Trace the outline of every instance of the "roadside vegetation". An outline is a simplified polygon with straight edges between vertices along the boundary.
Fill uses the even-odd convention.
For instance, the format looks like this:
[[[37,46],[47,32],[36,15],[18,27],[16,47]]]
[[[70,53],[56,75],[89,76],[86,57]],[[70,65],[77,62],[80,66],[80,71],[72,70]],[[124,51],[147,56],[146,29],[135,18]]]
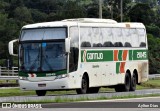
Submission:
[[[17,57],[13,57],[9,55],[8,50],[8,42],[19,37],[21,27],[27,24],[29,24],[41,22],[47,22],[60,20],[74,18],[97,18],[100,16],[98,15],[99,9],[98,4],[98,0],[0,0],[0,50],[0,66],[6,66],[6,59],[10,59],[11,62],[10,65],[18,66]],[[156,74],[160,73],[160,37],[160,0],[133,0],[123,0],[123,22],[142,22],[146,27],[148,36],[149,54],[149,68],[150,74]],[[120,0],[103,0],[103,4],[102,8],[103,12],[103,18],[108,19],[113,19],[119,22],[120,22]],[[19,48],[14,48],[17,49]],[[15,52],[17,51],[16,49]]]
[[[64,103],[69,102],[74,102],[87,101],[102,100],[106,100],[117,99],[121,99],[134,98],[149,97],[155,97],[160,96],[160,94],[150,94],[146,95],[133,95],[119,96],[108,97],[104,96],[99,97],[95,98],[90,98],[86,97],[75,99],[66,98],[64,99],[65,98],[60,98],[58,97],[53,100],[45,99],[43,100],[27,101],[24,103],[39,103],[43,104],[52,103],[62,103],[66,102]]]

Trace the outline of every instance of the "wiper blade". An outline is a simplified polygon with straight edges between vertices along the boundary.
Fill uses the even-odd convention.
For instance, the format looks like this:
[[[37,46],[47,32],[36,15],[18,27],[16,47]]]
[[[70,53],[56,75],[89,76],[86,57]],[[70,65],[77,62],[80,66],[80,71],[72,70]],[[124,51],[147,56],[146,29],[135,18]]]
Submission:
[[[41,62],[40,61],[40,55],[41,53],[40,48],[38,54],[36,58],[33,62],[33,63],[29,69],[31,72],[33,70],[37,61]]]

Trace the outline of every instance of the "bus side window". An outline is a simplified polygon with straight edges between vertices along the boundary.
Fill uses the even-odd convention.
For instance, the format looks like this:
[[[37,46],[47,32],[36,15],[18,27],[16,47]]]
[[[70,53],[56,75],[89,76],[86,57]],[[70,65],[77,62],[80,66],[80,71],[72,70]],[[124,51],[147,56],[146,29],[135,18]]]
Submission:
[[[102,47],[102,44],[101,43],[95,44],[94,42],[93,47]]]
[[[123,46],[122,42],[115,42],[114,45],[116,47],[123,47]]]
[[[98,42],[97,47],[102,47],[102,45],[103,44],[99,43]]]
[[[70,57],[69,67],[69,71],[72,72],[77,70],[78,62],[78,50],[79,52],[78,48],[74,47],[70,47],[72,48],[69,50],[71,50]]]
[[[96,45],[94,42],[93,47],[97,47],[97,43]]]
[[[72,72],[77,70],[78,66],[78,60],[79,56],[78,58],[79,54],[79,37],[78,32],[79,34],[78,30],[79,32],[78,27],[71,27],[70,30],[70,38],[71,36],[70,46],[69,61],[69,72]]]
[[[140,47],[146,47],[146,43],[145,42],[141,42],[140,45]]]
[[[104,42],[103,47],[114,47],[113,43],[110,41],[106,41],[108,42]]]
[[[124,47],[132,47],[130,43],[129,42],[125,42]]]
[[[81,45],[81,47],[91,47],[91,43],[89,42],[82,42]]]

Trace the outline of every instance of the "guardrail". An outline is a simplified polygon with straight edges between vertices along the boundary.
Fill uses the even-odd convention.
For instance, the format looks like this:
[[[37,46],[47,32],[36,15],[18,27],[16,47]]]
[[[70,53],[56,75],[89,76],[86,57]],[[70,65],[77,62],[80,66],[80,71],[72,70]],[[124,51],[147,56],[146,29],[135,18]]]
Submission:
[[[149,77],[149,79],[153,79],[160,78],[160,74],[151,74],[147,77]]]
[[[18,67],[13,67],[10,69],[5,67],[1,67],[0,65],[0,80],[18,80]]]

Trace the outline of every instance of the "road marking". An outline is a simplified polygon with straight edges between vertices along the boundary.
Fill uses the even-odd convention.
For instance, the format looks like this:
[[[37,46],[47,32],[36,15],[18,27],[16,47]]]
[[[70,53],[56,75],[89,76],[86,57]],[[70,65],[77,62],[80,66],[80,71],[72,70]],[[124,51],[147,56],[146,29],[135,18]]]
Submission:
[[[151,99],[157,98],[155,99],[160,98],[160,96],[156,96],[158,97],[147,97],[135,98],[131,98],[121,99],[117,99],[103,100],[95,100],[91,101],[93,100],[89,101],[78,101],[81,102],[113,102],[117,101],[130,100],[134,100],[145,99],[149,99],[153,98]]]

